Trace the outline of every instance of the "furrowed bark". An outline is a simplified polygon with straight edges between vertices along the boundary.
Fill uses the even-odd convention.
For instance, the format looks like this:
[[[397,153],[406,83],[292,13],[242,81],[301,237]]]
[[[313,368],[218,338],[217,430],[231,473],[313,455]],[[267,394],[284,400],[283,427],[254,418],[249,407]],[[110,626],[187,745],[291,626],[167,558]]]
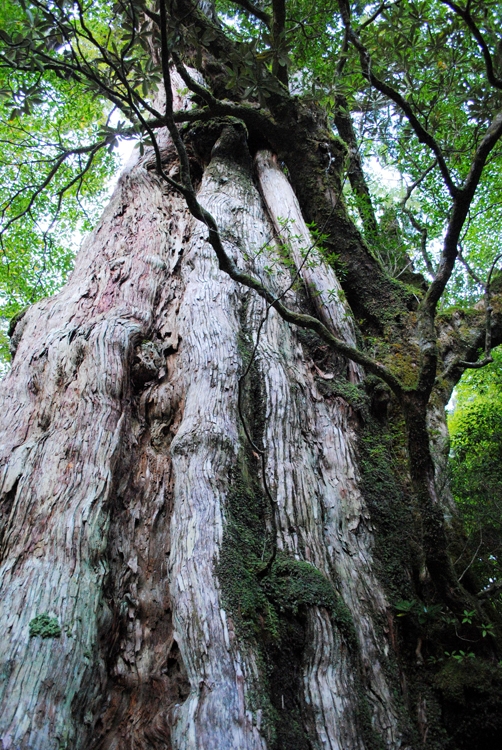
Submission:
[[[152,173],[153,157],[149,152],[123,176],[103,219],[80,253],[74,273],[60,295],[33,306],[17,324],[12,341],[18,347],[12,370],[2,387],[3,421],[0,531],[2,616],[0,737],[3,749],[55,748],[204,750],[208,748],[365,750],[413,748],[441,735],[438,699],[420,670],[410,668],[411,661],[422,669],[422,630],[400,638],[393,608],[400,597],[421,597],[426,586],[406,556],[413,544],[389,544],[392,523],[409,524],[417,509],[424,514],[424,536],[412,540],[438,581],[445,580],[446,538],[432,538],[442,527],[443,498],[438,498],[431,524],[425,516],[436,491],[423,405],[418,421],[410,418],[416,401],[406,405],[412,458],[411,493],[394,491],[400,482],[385,464],[400,448],[382,451],[388,429],[385,400],[375,398],[381,382],[369,384],[361,365],[350,362],[311,332],[287,324],[265,301],[221,272],[204,224],[190,216],[183,199]],[[242,138],[229,138],[227,123],[213,149],[196,196],[201,206],[214,217],[228,257],[264,283],[290,310],[312,314],[349,347],[357,346],[356,327],[333,268],[315,251],[300,206],[305,189],[297,197],[270,150],[260,150],[253,161]],[[336,174],[318,170],[318,151],[295,171],[295,180],[311,166],[316,184],[335,198]],[[165,137],[159,146],[165,172],[175,180],[178,168],[172,144]],[[249,364],[241,410],[261,455],[248,443],[238,405],[239,380]],[[403,485],[409,480],[406,460],[401,466]],[[448,601],[447,577],[441,599]],[[396,580],[384,579],[390,568]]]
[[[129,467],[122,455],[130,443],[134,378],[130,362],[150,335],[165,273],[177,261],[187,210],[176,198],[165,215],[165,195],[144,169],[125,174],[102,221],[81,252],[69,283],[60,294],[29,309],[21,323],[23,329],[12,371],[2,385],[3,421],[2,458],[2,497],[3,512],[1,600],[5,637],[2,641],[2,665],[6,679],[2,681],[1,735],[4,747],[85,747],[99,711],[107,676],[107,635],[114,621],[114,603],[103,594],[109,579],[109,530],[114,507],[129,482]],[[59,637],[30,637],[29,624],[47,612],[61,630]],[[152,379],[157,365],[153,361],[139,378]],[[123,563],[135,568],[134,559]]]
[[[267,652],[274,679],[267,676],[260,638],[244,639],[215,569],[226,533],[233,472],[247,446],[237,411],[237,382],[243,366],[242,335],[254,341],[264,305],[220,272],[202,225],[189,216],[181,198],[164,189],[142,162],[125,174],[98,228],[84,246],[71,279],[60,294],[31,308],[18,326],[18,348],[12,371],[3,385],[4,422],[2,500],[2,605],[3,609],[1,738],[4,747],[84,747],[263,748],[276,746],[293,717],[302,741],[334,748],[364,748],[368,745],[359,718],[362,700],[375,730],[390,748],[399,740],[398,715],[382,665],[388,646],[375,629],[374,620],[387,617],[386,597],[372,570],[371,524],[359,489],[351,411],[342,399],[324,401],[315,384],[316,370],[304,354],[296,333],[272,311],[258,343],[256,372],[262,387],[267,478],[273,495],[277,540],[264,530],[266,547],[276,543],[285,560],[304,561],[332,587],[351,625],[341,626],[323,605],[305,604],[287,622],[298,637],[294,681],[282,686],[278,645]],[[200,201],[217,219],[230,253],[242,264],[269,239],[274,230],[248,166],[217,150],[198,193]],[[335,281],[331,269],[319,268],[320,306],[338,334],[353,343],[353,333],[341,300],[325,296]],[[268,185],[283,179],[274,210],[297,211],[298,234],[309,237],[291,190],[267,154],[259,167],[266,202]],[[56,625],[49,638],[30,634],[30,623],[46,612]],[[288,273],[272,274],[271,282],[278,291],[288,282]],[[254,270],[262,275],[269,260],[262,254],[254,259]],[[287,298],[294,306],[297,292],[290,291]],[[352,365],[352,380],[361,377]],[[280,717],[266,718],[272,708]]]

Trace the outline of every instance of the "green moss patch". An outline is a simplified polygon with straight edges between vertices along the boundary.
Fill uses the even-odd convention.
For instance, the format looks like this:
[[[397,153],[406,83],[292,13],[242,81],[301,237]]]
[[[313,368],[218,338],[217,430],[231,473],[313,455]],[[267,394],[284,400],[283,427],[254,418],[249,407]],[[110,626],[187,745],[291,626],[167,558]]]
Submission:
[[[270,502],[259,485],[259,461],[241,451],[238,464],[233,470],[226,508],[226,526],[216,572],[222,587],[224,607],[233,619],[238,637],[250,644],[257,655],[261,681],[256,685],[250,700],[252,710],[262,709],[265,720],[262,730],[271,750],[309,750],[311,746],[306,727],[312,723],[308,707],[304,704],[302,679],[303,657],[306,641],[308,607],[316,606],[325,608],[353,652],[357,647],[356,635],[350,612],[329,580],[309,562],[295,559],[279,550],[273,558],[275,540],[267,527],[267,520],[271,512]]]
[[[375,550],[380,576],[385,585],[392,602],[414,598],[413,578],[418,579],[422,563],[419,540],[415,537],[416,518],[410,496],[410,488],[401,481],[408,475],[406,447],[400,430],[393,431],[379,420],[372,418],[367,421],[360,435],[359,444],[359,464],[362,474],[362,484],[361,489],[370,509],[372,521],[376,528],[375,541]]]
[[[61,628],[56,617],[50,617],[48,613],[42,613],[32,619],[29,624],[29,631],[30,637],[53,638],[59,638],[61,635]]]
[[[309,562],[297,560],[282,552],[278,552],[267,573],[263,575],[267,562],[272,554],[274,542],[266,528],[266,519],[271,510],[257,480],[258,471],[251,473],[247,467],[247,463],[241,459],[231,478],[231,487],[227,500],[227,522],[219,560],[215,569],[222,586],[225,607],[235,620],[242,636],[276,641],[280,639],[279,622],[282,616],[296,616],[309,607],[318,606],[327,609],[334,622],[350,645],[355,647],[356,643],[354,628],[349,610],[328,579]]]
[[[320,393],[325,396],[341,397],[357,412],[366,417],[369,404],[369,397],[362,387],[358,385],[352,384],[345,380],[341,379],[335,379],[331,381],[327,381],[319,377],[316,380],[317,387]]]

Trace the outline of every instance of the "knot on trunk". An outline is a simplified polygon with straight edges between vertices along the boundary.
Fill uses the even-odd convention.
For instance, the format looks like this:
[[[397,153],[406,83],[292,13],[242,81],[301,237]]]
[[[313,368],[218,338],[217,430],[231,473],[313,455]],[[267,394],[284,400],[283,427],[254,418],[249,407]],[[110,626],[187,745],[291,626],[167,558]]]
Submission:
[[[132,380],[135,386],[140,387],[151,381],[156,379],[159,375],[161,370],[165,364],[164,359],[154,342],[146,340],[136,347],[132,367],[131,374]]]
[[[184,131],[184,140],[189,142],[194,152],[203,165],[207,166],[215,156],[232,160],[249,169],[252,167],[247,142],[248,133],[245,125],[241,120],[231,117],[217,117],[207,122],[197,121]]]

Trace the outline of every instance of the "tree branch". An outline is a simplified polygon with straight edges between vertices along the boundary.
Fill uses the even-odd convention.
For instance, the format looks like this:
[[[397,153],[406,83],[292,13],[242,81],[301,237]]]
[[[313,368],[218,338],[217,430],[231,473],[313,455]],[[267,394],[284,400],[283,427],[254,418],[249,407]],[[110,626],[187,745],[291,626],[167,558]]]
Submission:
[[[412,225],[421,235],[420,244],[420,248],[422,257],[429,275],[433,278],[435,277],[435,271],[428,253],[427,248],[428,232],[427,227],[419,222],[410,210],[403,208],[403,210]]]
[[[272,45],[274,50],[274,54],[272,66],[272,72],[277,78],[277,79],[287,87],[288,85],[288,74],[287,65],[283,64],[280,59],[280,53],[285,44],[286,9],[285,0],[272,0],[273,15],[272,28]]]
[[[171,50],[171,56],[175,64],[177,71],[187,87],[207,104],[209,110],[193,110],[186,112],[174,112],[172,117],[178,122],[209,118],[216,116],[227,116],[240,119],[247,125],[261,129],[275,127],[273,120],[262,111],[261,107],[234,103],[230,101],[223,101],[215,97],[210,90],[197,82],[189,73],[174,50]]]
[[[350,14],[350,8],[348,0],[339,0],[339,5],[342,17],[349,39],[358,51],[363,75],[374,87],[397,105],[406,117],[414,131],[420,143],[427,145],[434,153],[444,181],[452,197],[456,197],[460,189],[454,184],[441,149],[439,145],[432,135],[420,122],[409,103],[398,91],[375,75],[370,54],[351,25]]]
[[[488,587],[482,590],[477,594],[477,598],[481,600],[488,598],[502,589],[502,580],[494,583]]]
[[[160,0],[159,4],[160,14],[161,58],[161,63],[165,96],[165,121],[174,144],[180,160],[181,176],[181,181],[186,190],[190,193],[195,193],[191,179],[189,161],[188,156],[177,127],[173,118],[173,100],[172,85],[170,73],[170,52],[167,39],[167,15],[166,11],[165,0]]]
[[[489,49],[478,27],[468,9],[463,9],[456,3],[451,0],[441,0],[442,3],[446,5],[464,21],[472,33],[478,44],[484,57],[488,81],[493,86],[502,90],[502,79],[495,75],[492,57]]]
[[[460,192],[458,192],[455,198],[443,245],[442,256],[436,277],[431,284],[421,305],[423,311],[427,309],[433,314],[440,298],[451,276],[457,256],[460,234],[466,218],[488,156],[495,145],[502,135],[502,113],[500,111],[491,123],[477,148],[469,173]]]
[[[97,152],[102,148],[107,146],[110,142],[109,137],[99,143],[84,147],[77,148],[73,150],[66,150],[55,159],[52,167],[40,184],[36,186],[30,196],[27,207],[6,222],[5,226],[0,228],[0,237],[2,237],[5,233],[14,223],[30,213],[34,205],[36,200],[52,181],[65,161],[71,156],[88,154],[89,157],[85,166],[76,176],[59,191],[59,197],[58,210],[61,203],[61,196],[68,190],[88,171]]]
[[[216,61],[240,61],[242,57],[242,47],[228,38],[224,32],[188,0],[178,0],[175,17],[182,25],[188,17],[192,25],[191,29],[196,34],[198,43],[207,51],[209,57]],[[248,69],[256,79],[257,84],[267,92],[267,102],[269,106],[274,103],[283,106],[291,100],[287,86],[282,84],[278,79],[267,67],[264,63],[255,57],[252,66]],[[240,93],[235,91],[236,98],[241,99]],[[201,70],[204,74],[204,66],[197,65]],[[206,33],[209,32],[209,41]]]
[[[356,204],[363,226],[365,235],[369,242],[376,242],[378,235],[378,226],[368,185],[364,174],[356,136],[346,97],[342,94],[337,94],[335,103],[336,107],[334,115],[334,120],[338,133],[347,146],[349,155],[349,165],[347,171],[351,187],[356,197]]]
[[[360,31],[366,28],[374,22],[381,14],[383,12],[388,8],[392,6],[392,3],[388,4],[386,2],[382,2],[380,5],[368,19],[360,25]]]
[[[31,71],[34,66],[52,70],[64,80],[70,76],[78,80],[85,79],[93,90],[97,90],[116,106],[129,118],[138,111],[138,106],[143,107],[156,118],[160,114],[144,99],[132,89],[127,78],[127,73],[120,69],[123,65],[116,65],[105,49],[87,28],[82,18],[82,28],[85,33],[81,34],[70,22],[70,18],[63,15],[61,19],[53,13],[48,13],[44,4],[38,0],[32,0],[34,6],[50,17],[70,51],[71,58],[60,61],[43,50],[47,48],[52,49],[45,38],[40,40],[43,44],[34,45],[14,44],[4,40],[7,45],[22,52],[27,65],[23,66],[18,59],[14,63],[2,55],[2,59],[6,67]],[[80,45],[80,37],[90,43],[117,77],[118,81],[112,84],[100,75],[95,65],[89,62]],[[71,27],[72,35],[68,32]]]
[[[464,257],[462,247],[459,241],[458,250],[458,257],[460,261],[465,267],[467,272],[476,283],[485,288],[485,284],[480,278],[474,271],[468,262]]]
[[[261,9],[249,0],[231,0],[232,3],[239,6],[243,8],[259,20],[260,20],[270,29],[272,21],[270,15]]]
[[[429,167],[410,185],[407,188],[405,196],[400,204],[404,207],[411,196],[413,192],[423,181],[426,177],[437,165],[437,160],[435,159]]]

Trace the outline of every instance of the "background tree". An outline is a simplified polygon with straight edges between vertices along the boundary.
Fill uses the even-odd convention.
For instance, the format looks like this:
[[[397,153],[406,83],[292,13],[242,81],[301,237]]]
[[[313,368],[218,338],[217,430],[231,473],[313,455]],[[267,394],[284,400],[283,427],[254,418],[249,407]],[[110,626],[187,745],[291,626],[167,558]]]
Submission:
[[[501,458],[502,422],[500,353],[497,349],[494,353],[494,362],[484,369],[467,374],[456,388],[456,406],[448,421],[451,438],[452,456],[451,460],[452,490],[464,521],[468,535],[468,542],[462,556],[467,568],[470,564],[477,569],[479,577],[487,591],[487,595],[493,595],[500,589],[500,546],[501,540],[500,517],[500,506],[502,495],[499,467]]]
[[[499,145],[502,127],[498,38],[501,11],[496,3],[409,2],[315,6],[299,3],[195,5],[190,2],[32,2],[6,13],[0,58],[13,118],[44,114],[48,87],[66,103],[74,85],[102,118],[94,137],[91,114],[80,145],[69,148],[65,129],[39,147],[43,174],[4,202],[4,243],[15,234],[18,218],[42,216],[42,234],[63,205],[59,197],[83,185],[95,157],[122,138],[139,138],[140,157],[124,176],[103,218],[80,253],[71,279],[59,294],[32,307],[12,326],[13,368],[3,388],[2,595],[6,609],[2,722],[3,746],[96,747],[418,747],[497,747],[501,737],[497,610],[462,558],[465,543],[454,526],[454,508],[446,485],[444,407],[463,370],[489,363],[502,334],[493,232],[500,206]],[[403,189],[376,195],[362,167],[365,157],[398,167]],[[116,126],[102,114],[104,101],[125,116]]]

